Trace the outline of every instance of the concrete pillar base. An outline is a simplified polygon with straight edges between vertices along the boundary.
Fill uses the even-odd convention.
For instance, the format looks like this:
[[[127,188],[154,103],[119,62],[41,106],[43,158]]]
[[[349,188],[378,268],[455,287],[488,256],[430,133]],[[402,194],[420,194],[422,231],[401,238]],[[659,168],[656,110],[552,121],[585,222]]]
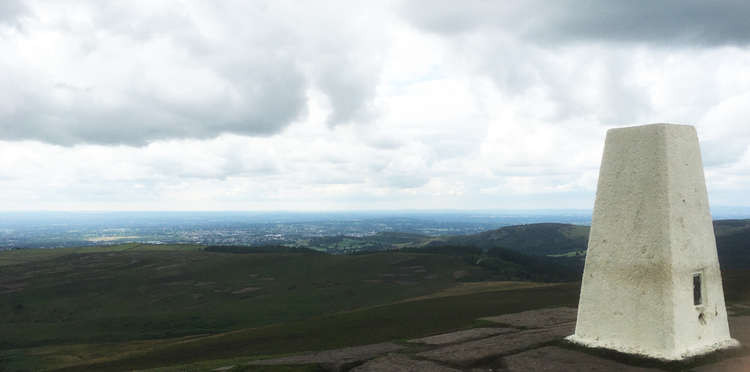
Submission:
[[[739,345],[730,336],[715,240],[697,135],[693,126],[666,124],[654,124],[608,130],[600,171],[579,303],[575,334],[567,339],[582,346],[602,348],[664,360],[680,360]]]
[[[595,340],[582,339],[572,335],[565,338],[565,340],[577,345],[585,347],[606,349],[623,353],[636,355],[641,357],[655,359],[666,362],[678,361],[682,361],[712,353],[718,351],[738,348],[742,345],[735,339],[730,339],[685,350],[683,352],[670,354],[657,352],[636,347],[622,345],[618,345],[614,343],[606,343]]]

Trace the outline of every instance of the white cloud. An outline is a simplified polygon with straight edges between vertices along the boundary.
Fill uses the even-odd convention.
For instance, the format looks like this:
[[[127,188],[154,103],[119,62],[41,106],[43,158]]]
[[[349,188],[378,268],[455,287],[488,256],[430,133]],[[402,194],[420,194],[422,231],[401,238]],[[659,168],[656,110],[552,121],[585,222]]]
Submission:
[[[750,52],[738,32],[721,38],[713,29],[692,39],[680,23],[672,23],[666,30],[681,41],[673,45],[642,31],[598,36],[578,28],[556,38],[537,36],[547,29],[536,23],[526,30],[496,24],[495,15],[529,12],[521,2],[464,6],[455,14],[437,5],[423,18],[400,14],[402,2],[253,3],[127,2],[113,8],[97,2],[27,2],[0,18],[0,54],[0,94],[0,209],[247,210],[465,208],[591,208],[606,128],[663,121],[696,125],[702,142],[711,202],[726,205],[750,205],[743,191],[750,186],[750,127],[746,122],[750,105]],[[560,14],[553,25],[569,27],[575,19]]]

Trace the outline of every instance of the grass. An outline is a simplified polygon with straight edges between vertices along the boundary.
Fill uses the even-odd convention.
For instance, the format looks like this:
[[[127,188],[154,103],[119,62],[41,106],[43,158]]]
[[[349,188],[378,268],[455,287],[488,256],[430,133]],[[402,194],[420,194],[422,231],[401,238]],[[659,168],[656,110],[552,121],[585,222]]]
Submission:
[[[460,272],[463,280],[474,278],[492,279],[494,274],[454,256],[399,252],[344,256],[301,253],[273,253],[241,254],[206,252],[195,246],[156,246],[129,244],[122,245],[51,250],[24,250],[1,252],[0,258],[5,264],[0,271],[0,348],[0,369],[13,365],[33,365],[35,360],[66,364],[125,355],[159,346],[165,339],[185,343],[184,337],[221,334],[244,329],[258,329],[277,324],[303,321],[324,315],[371,307],[435,293],[456,285],[455,273]]]
[[[173,251],[178,250],[183,251],[196,251],[203,248],[198,245],[176,244],[154,245],[133,243],[98,246],[57,248],[53,249],[18,249],[14,250],[0,251],[0,267],[46,260],[73,254],[110,252],[135,251]]]
[[[207,252],[196,246],[156,246],[129,244],[97,247],[0,252],[0,260],[6,263],[0,271],[0,344],[0,369],[17,370],[39,369],[98,361],[104,367],[116,369],[129,365],[145,367],[245,356],[257,356],[390,340],[470,326],[477,317],[536,304],[505,289],[533,287],[537,285],[499,282],[472,284],[464,282],[478,279],[497,280],[503,278],[458,256],[408,252],[394,252],[335,256],[311,253],[265,253],[243,254]],[[561,299],[556,290],[540,288],[552,292],[542,296],[544,305]]]
[[[369,255],[337,256],[314,254],[231,254],[190,251],[115,250],[106,252],[70,254],[22,264],[5,266],[0,275],[0,318],[5,320],[0,326],[0,348],[5,349],[65,343],[90,343],[180,337],[188,335],[225,332],[230,330],[304,319],[314,316],[381,304],[435,292],[456,284],[452,274],[457,270],[480,274],[483,269],[463,263],[459,258],[425,254],[382,253]]]
[[[83,248],[54,252],[1,252],[0,259],[9,262],[9,254],[17,263],[0,266],[0,360],[2,371],[24,371],[53,369],[119,371],[138,369],[174,371],[200,371],[241,364],[255,359],[292,353],[414,338],[483,325],[477,318],[553,306],[576,306],[580,287],[575,283],[500,282],[497,273],[467,262],[460,256],[433,253],[393,252],[343,256],[303,253],[268,253],[240,254],[205,252],[194,246],[146,246],[133,244]],[[746,289],[750,270],[727,270],[724,276],[728,304],[750,304],[750,293]],[[315,371],[316,366],[238,367],[234,370],[263,371]]]
[[[93,364],[87,367],[97,370],[113,371],[150,368],[195,362],[235,358],[239,355],[259,357],[303,351],[317,350],[403,339],[413,338],[475,326],[476,319],[485,316],[522,311],[535,308],[564,305],[574,306],[577,301],[578,286],[573,283],[533,288],[479,293],[436,298],[385,305],[359,310],[315,317],[306,320],[243,330],[194,339],[186,342],[175,342],[155,346],[152,350],[138,353],[116,360]],[[223,361],[217,364],[230,365],[234,363]],[[74,370],[80,366],[69,369]]]

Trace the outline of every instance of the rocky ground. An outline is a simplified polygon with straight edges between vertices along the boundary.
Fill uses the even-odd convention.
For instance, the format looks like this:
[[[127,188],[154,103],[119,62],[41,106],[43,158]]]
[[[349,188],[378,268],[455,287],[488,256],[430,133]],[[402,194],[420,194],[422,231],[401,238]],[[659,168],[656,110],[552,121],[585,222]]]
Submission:
[[[662,363],[607,351],[586,349],[568,343],[562,339],[574,332],[576,311],[572,308],[551,308],[485,318],[481,319],[487,326],[404,341],[360,346],[257,361],[253,364],[272,365],[316,364],[332,371],[368,372],[385,371],[391,372],[426,371],[446,372],[455,371],[648,371],[750,371],[750,347],[713,354],[707,357],[679,363]],[[730,327],[733,336],[745,345],[750,345],[750,316],[731,316]],[[218,370],[232,370],[231,365]]]

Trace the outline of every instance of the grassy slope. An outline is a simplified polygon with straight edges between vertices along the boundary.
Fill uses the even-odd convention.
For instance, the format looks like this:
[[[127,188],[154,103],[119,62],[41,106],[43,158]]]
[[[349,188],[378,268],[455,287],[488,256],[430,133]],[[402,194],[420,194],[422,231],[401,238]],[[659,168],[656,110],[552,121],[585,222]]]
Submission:
[[[0,275],[0,310],[1,349],[64,343],[103,342],[172,337],[219,332],[245,327],[256,327],[278,322],[299,320],[322,314],[376,305],[431,293],[455,285],[454,271],[463,271],[467,277],[484,272],[483,268],[466,264],[458,257],[410,253],[385,253],[349,256],[334,256],[314,254],[232,254],[197,251],[130,251],[72,254],[24,264],[4,266]]]
[[[475,324],[477,318],[485,316],[549,306],[564,305],[574,306],[577,301],[578,287],[574,284],[559,284],[553,286],[478,293],[397,303],[354,311],[314,317],[307,320],[238,331],[194,340],[190,342],[177,342],[157,346],[152,350],[132,355],[119,360],[94,364],[96,370],[122,370],[143,368],[241,356],[264,356],[310,350],[317,350],[416,337],[469,327]]]
[[[585,250],[587,243],[589,227],[577,225],[549,223],[508,226],[493,230],[471,235],[461,236],[453,236],[434,239],[428,244],[432,246],[445,245],[453,245],[470,246],[485,249],[500,247],[531,255],[558,255],[573,251]]]
[[[400,252],[347,256],[296,254],[227,254],[203,252],[196,246],[145,246],[132,244],[118,246],[0,252],[0,317],[8,320],[0,325],[0,369],[44,368],[56,364],[98,360],[97,369],[123,370],[131,365],[145,368],[180,363],[207,362],[217,358],[254,358],[258,356],[405,338],[470,326],[476,317],[531,308],[576,303],[577,287],[522,289],[514,291],[473,293],[449,298],[430,298],[404,303],[398,301],[446,290],[456,285],[456,276],[466,280],[498,278],[496,271],[467,263],[466,257],[447,254]],[[715,224],[723,268],[727,261],[738,267],[750,267],[746,245],[750,242],[750,221],[720,221]],[[581,241],[589,229],[583,226],[545,224],[546,234],[539,234],[538,226],[498,235],[497,230],[479,235],[493,246],[521,240],[526,233],[542,239],[521,247],[529,250],[544,242]],[[745,287],[749,271],[725,270],[727,302],[750,302]],[[210,337],[199,336],[190,341],[173,337],[222,332]],[[371,307],[389,302],[389,306]]]
[[[419,240],[414,242],[411,246],[418,246],[426,244],[433,247],[446,245],[453,246],[477,247],[485,249],[500,247],[531,255],[558,257],[573,257],[585,255],[589,231],[589,226],[549,223],[509,226],[472,235],[435,238],[429,241]],[[721,262],[723,267],[735,267],[750,268],[750,220],[719,220],[714,222],[718,250]]]
[[[0,251],[0,267],[10,265],[46,260],[71,254],[86,253],[113,252],[128,251],[151,251],[200,250],[202,247],[198,245],[178,244],[160,245],[152,245],[133,243],[99,246],[77,247],[46,249],[27,249]]]
[[[0,271],[0,340],[0,369],[13,367],[72,363],[157,348],[170,361],[226,357],[237,353],[268,354],[406,337],[436,330],[458,328],[471,323],[477,313],[492,314],[498,312],[497,303],[513,298],[488,300],[487,286],[475,286],[483,299],[426,299],[404,303],[399,301],[441,292],[463,294],[449,289],[468,280],[497,280],[505,277],[456,255],[398,252],[335,256],[313,253],[273,253],[241,254],[206,252],[195,246],[145,246],[129,245],[58,250],[31,250],[0,252],[0,259],[7,263]],[[178,338],[218,333],[223,335],[203,339],[198,343],[173,345]],[[434,312],[424,306],[425,301],[448,301],[440,307],[447,312]],[[463,301],[485,303],[463,312]],[[155,364],[154,356],[145,358],[144,366]],[[383,308],[373,307],[390,303],[392,307]]]
[[[465,294],[447,297],[431,298],[385,305],[348,312],[316,317],[304,321],[245,330],[203,338],[197,338],[189,342],[167,342],[155,346],[149,350],[123,357],[118,360],[100,361],[89,366],[94,369],[108,371],[122,371],[134,368],[156,368],[160,371],[206,371],[217,367],[242,363],[256,358],[308,350],[316,350],[392,340],[400,340],[423,336],[480,325],[475,318],[496,314],[517,312],[529,309],[553,306],[577,306],[579,287],[574,282],[538,287],[531,287]],[[750,279],[750,270],[729,270],[724,273],[724,285],[727,302],[730,308],[741,309],[740,315],[750,315],[750,293],[747,289],[747,284]],[[285,367],[272,367],[268,371],[283,371]],[[66,370],[79,370],[81,365]],[[165,369],[169,364],[175,367]],[[302,367],[294,370],[308,370]]]
[[[726,220],[714,222],[720,263],[723,268],[735,269],[736,268],[750,268],[750,220]]]

